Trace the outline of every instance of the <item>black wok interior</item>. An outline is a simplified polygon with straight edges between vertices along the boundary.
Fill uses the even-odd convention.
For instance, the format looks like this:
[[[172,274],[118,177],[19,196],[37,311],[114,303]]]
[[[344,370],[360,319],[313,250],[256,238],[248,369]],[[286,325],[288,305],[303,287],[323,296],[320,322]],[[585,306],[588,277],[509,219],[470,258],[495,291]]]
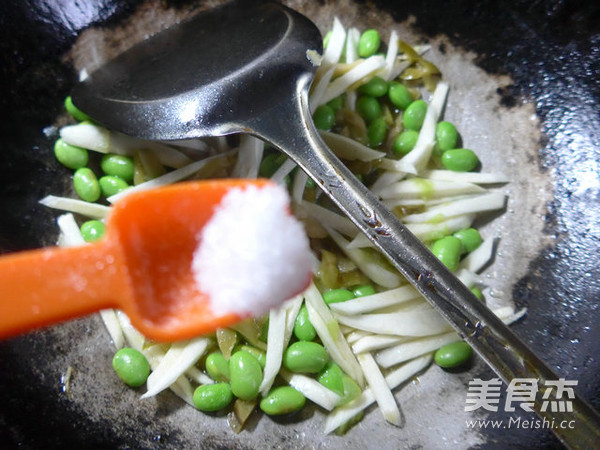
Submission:
[[[553,243],[532,257],[529,273],[516,284],[512,293],[517,304],[529,307],[528,319],[514,326],[515,331],[565,378],[579,380],[578,392],[600,410],[600,207],[600,4],[594,1],[540,0],[443,2],[434,0],[406,2],[380,1],[368,2],[402,20],[415,15],[414,27],[432,37],[442,32],[456,45],[477,53],[477,64],[488,72],[509,75],[515,83],[497,92],[503,107],[510,108],[526,100],[533,102],[542,125],[543,142],[535,165],[555,175],[554,198],[547,208],[545,232]],[[92,25],[112,26],[132,13],[142,0],[11,0],[0,2],[1,103],[0,190],[0,249],[2,253],[53,244],[55,240],[54,213],[36,204],[46,194],[66,191],[69,183],[67,172],[51,156],[53,139],[42,132],[62,112],[62,102],[77,78],[73,68],[63,63],[61,58],[82,30]],[[69,407],[69,398],[61,395],[60,380],[40,377],[29,369],[57,351],[67,351],[44,331],[0,343],[0,448],[136,448],[137,436],[148,432],[150,418],[136,430],[117,430],[110,422],[88,420]],[[561,446],[547,430],[487,431],[485,448],[552,448]],[[178,437],[165,430],[156,438],[156,447],[184,448]],[[178,8],[190,1],[163,1],[169,7]],[[221,442],[205,442],[206,448],[225,448]],[[489,370],[474,375],[487,379],[493,376]]]

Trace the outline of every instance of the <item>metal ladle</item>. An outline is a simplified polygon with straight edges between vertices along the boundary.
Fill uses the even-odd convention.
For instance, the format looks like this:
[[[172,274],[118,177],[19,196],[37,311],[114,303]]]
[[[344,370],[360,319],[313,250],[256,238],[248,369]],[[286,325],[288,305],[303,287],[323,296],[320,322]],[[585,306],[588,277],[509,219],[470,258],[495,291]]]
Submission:
[[[307,50],[322,51],[322,38],[315,25],[299,13],[273,2],[235,1],[200,14],[188,21],[172,27],[133,47],[99,69],[72,91],[74,104],[108,128],[141,138],[163,140],[176,140],[241,133],[250,133],[270,143],[285,153],[299,165],[393,264],[455,328],[507,384],[516,379],[534,379],[539,387],[535,407],[539,414],[555,422],[575,420],[575,426],[553,430],[562,441],[574,448],[593,448],[600,440],[600,416],[580,398],[571,399],[573,412],[542,411],[544,401],[553,399],[543,383],[559,378],[441,263],[398,220],[343,164],[324,144],[314,126],[309,112],[308,93],[316,68],[307,55]]]

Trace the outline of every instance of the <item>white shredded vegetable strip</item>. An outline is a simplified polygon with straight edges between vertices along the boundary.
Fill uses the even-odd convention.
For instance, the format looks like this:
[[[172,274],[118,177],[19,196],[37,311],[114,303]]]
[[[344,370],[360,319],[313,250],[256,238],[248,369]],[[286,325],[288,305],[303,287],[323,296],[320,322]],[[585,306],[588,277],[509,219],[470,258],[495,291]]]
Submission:
[[[132,193],[159,187],[174,183],[185,179],[191,176],[212,162],[219,159],[223,159],[235,153],[238,150],[232,150],[227,152],[208,157],[167,173],[161,176],[139,184],[107,198],[110,203],[114,203],[120,199]]]
[[[259,389],[262,394],[266,395],[270,389],[281,366],[282,358],[285,344],[284,341],[286,326],[286,305],[283,305],[276,309],[271,309],[269,313],[269,325],[267,343],[265,366],[263,372],[263,379]]]
[[[185,377],[186,376],[197,383],[202,385],[213,384],[215,383],[215,381],[195,366],[191,366],[185,373]]]
[[[345,104],[347,109],[355,110],[356,108],[356,103],[358,96],[356,90],[351,90],[353,91],[348,91],[346,95],[346,99]]]
[[[370,189],[374,194],[379,195],[383,189],[391,185],[400,181],[407,175],[406,172],[398,171],[388,172],[390,171],[385,171],[373,184]]]
[[[69,213],[61,215],[57,219],[57,224],[61,233],[59,239],[59,246],[64,247],[68,247],[84,245],[85,241],[82,235],[73,215]]]
[[[187,341],[173,343],[158,366],[155,368],[148,378],[147,383],[147,391],[141,398],[147,398],[155,395],[167,388],[177,380],[190,367],[194,365],[207,349],[210,341],[206,338],[197,338]]]
[[[455,274],[460,281],[468,287],[472,287],[476,285],[483,284],[482,278],[475,273],[464,268],[459,268]]]
[[[432,352],[447,344],[461,340],[456,332],[448,332],[443,334],[423,338],[407,342],[403,342],[393,347],[380,351],[375,357],[378,364],[385,368],[404,362],[427,353]]]
[[[469,194],[484,193],[485,189],[477,185],[471,183],[440,180],[430,180],[417,177],[413,177],[387,186],[378,192],[382,199],[407,198],[421,198],[428,199]]]
[[[141,352],[146,341],[145,337],[134,328],[131,324],[129,319],[126,314],[119,310],[115,310],[118,319],[121,326],[122,331],[129,346]]]
[[[373,74],[385,66],[385,60],[383,56],[379,55],[374,55],[356,64],[352,69],[351,69],[342,75],[334,79],[328,86],[316,105],[324,104],[344,93],[351,86],[367,76]]]
[[[103,127],[89,123],[83,122],[75,125],[69,125],[61,128],[60,133],[61,138],[68,144],[84,148],[102,153],[112,153],[133,156],[134,150],[142,148],[151,149],[156,155],[161,163],[169,167],[175,168],[179,168],[190,163],[190,158],[178,150],[166,145],[157,142],[138,139],[108,130]]]
[[[111,149],[110,144],[110,138],[111,132],[105,128],[89,123],[85,122],[72,125],[65,126],[60,129],[60,137],[68,144],[103,153],[108,153],[112,151],[117,154],[120,149]]]
[[[284,369],[283,368],[280,372],[281,377],[286,381],[295,389],[303,394],[307,398],[316,404],[329,411],[333,410],[337,404],[341,401],[341,397],[337,394],[324,386],[314,379],[304,375],[291,373]]]
[[[303,198],[306,186],[308,179],[308,175],[303,170],[299,169],[295,172],[292,188],[292,201],[297,204],[301,203]]]
[[[509,315],[504,319],[502,319],[506,322],[504,323],[511,324],[521,319],[527,312],[527,308],[523,308],[518,311],[514,312],[514,313]]]
[[[420,174],[422,177],[434,180],[440,180],[461,182],[477,184],[499,184],[508,183],[509,181],[508,177],[501,173],[468,172],[459,172],[448,170],[426,170]]]
[[[50,208],[71,212],[95,219],[102,219],[106,217],[110,211],[110,207],[77,199],[49,195],[40,200],[40,204]]]
[[[322,225],[327,226],[347,236],[352,237],[356,236],[360,233],[357,228],[350,219],[326,208],[310,202],[302,201],[300,205],[306,212],[311,217],[317,220]]]
[[[450,326],[440,314],[430,306],[428,309],[420,309],[403,312],[372,314],[365,314],[354,316],[348,316],[338,313],[333,313],[340,323],[359,329],[376,333],[404,336],[427,336],[441,333],[449,330]]]
[[[492,238],[485,239],[481,245],[469,254],[460,262],[459,267],[474,272],[478,272],[482,270],[489,261],[493,258],[496,239]]]
[[[382,292],[353,299],[337,303],[333,303],[329,305],[331,309],[334,313],[341,313],[347,315],[361,314],[369,312],[389,306],[396,305],[421,297],[421,294],[411,285],[405,285],[400,287]]]
[[[312,113],[316,107],[319,106],[320,99],[324,94],[328,84],[332,77],[335,71],[335,66],[328,68],[323,74],[323,75],[317,78],[311,90],[309,105],[311,108]],[[325,67],[322,64],[321,67]]]
[[[475,218],[475,214],[467,214],[457,217],[453,217],[438,223],[429,223],[407,224],[407,228],[417,237],[423,241],[430,241],[452,233],[456,231],[470,227]]]
[[[426,212],[407,215],[402,218],[403,222],[408,223],[412,223],[435,222],[462,215],[478,213],[502,209],[505,204],[505,194],[498,192],[493,192],[485,194],[470,196],[470,197],[427,208]]]
[[[452,331],[444,334],[415,339],[407,342],[402,342],[397,345],[381,351],[375,356],[376,361],[383,367],[387,368],[392,366],[425,354],[436,350],[443,346],[461,340],[456,332]],[[524,314],[523,309],[521,315],[515,314],[512,307],[508,306],[493,310],[495,315],[508,324],[512,323]]]
[[[339,328],[338,323],[323,300],[321,295],[313,282],[304,293],[306,306],[309,314],[309,318],[322,342],[333,360],[341,367],[343,371],[356,381],[360,386],[364,385],[364,378],[360,367],[351,349]]]
[[[347,336],[350,333],[356,330],[353,329],[353,328],[342,325],[339,326],[341,332],[345,335]]]
[[[451,202],[468,198],[478,194],[468,194],[464,195],[449,196],[436,198],[427,199],[429,198],[396,198],[392,200],[384,200],[384,204],[390,209],[398,206],[422,206],[427,208]]]
[[[345,62],[348,64],[352,63],[359,58],[358,51],[358,44],[360,37],[360,32],[357,28],[353,27],[348,30],[346,38],[345,55]]]
[[[416,168],[417,173],[425,169],[431,155],[435,141],[435,135],[436,125],[442,112],[447,96],[449,88],[448,84],[440,81],[437,85],[430,103],[429,103],[422,127],[419,133],[417,141],[413,149],[398,162],[411,165]]]
[[[116,132],[112,142],[118,142],[123,146],[128,148],[129,153],[133,154],[135,150],[142,148],[153,153],[159,161],[162,164],[168,167],[177,169],[187,165],[193,162],[191,158],[181,151],[168,145],[163,144],[159,142],[142,140],[130,137]]]
[[[328,415],[325,422],[324,433],[330,433],[351,419],[357,414],[372,404],[376,400],[370,388],[366,388],[358,398],[346,405],[337,408]],[[430,364],[431,360],[431,356],[427,355],[416,359],[405,364],[391,371],[385,378],[386,383],[390,389],[394,389],[420,372]]]
[[[279,184],[283,182],[286,176],[290,174],[297,165],[292,159],[288,158],[277,170],[271,177],[270,180],[274,182]]]
[[[437,223],[424,223],[406,224],[406,228],[422,241],[430,241],[452,233],[456,231],[470,227],[473,222],[475,215],[470,214],[451,218]],[[347,249],[373,247],[372,242],[363,234],[357,234],[355,238],[348,244]]]
[[[409,339],[410,338],[405,337],[386,335],[373,335],[371,334],[360,339],[352,344],[352,349],[355,354],[366,352],[370,352],[393,346]]]
[[[396,31],[392,30],[389,37],[388,42],[388,47],[385,59],[386,66],[382,76],[386,81],[390,81],[394,79],[392,76],[394,70],[394,66],[398,55],[398,35]]]
[[[208,144],[203,140],[197,138],[187,139],[175,141],[158,141],[165,145],[177,148],[181,148],[189,150],[193,150],[197,152],[205,152],[209,150]]]
[[[322,103],[321,99],[333,75],[335,69],[334,65],[338,63],[343,51],[346,38],[346,32],[343,26],[337,17],[335,16],[329,42],[324,52],[320,67],[318,69],[315,77],[316,83],[312,90],[309,100],[310,108],[315,108]]]
[[[193,406],[193,389],[190,382],[185,375],[180,375],[168,388],[189,404]],[[160,344],[155,344],[142,350],[150,365],[152,371],[155,371],[161,364],[165,356],[165,352]]]
[[[336,17],[334,17],[331,33],[328,44],[323,54],[322,67],[333,65],[339,61],[343,52],[344,45],[346,38],[346,32],[340,20]]]
[[[367,336],[369,336],[373,334],[371,333],[360,330],[356,330],[352,331],[347,334],[345,334],[341,326],[340,328],[345,335],[347,342],[351,345],[352,345],[357,341]],[[348,327],[343,327],[346,328]]]
[[[391,390],[373,357],[370,353],[361,353],[356,356],[363,370],[366,380],[373,395],[385,420],[399,427],[402,420],[398,406]]]
[[[232,170],[231,177],[244,178],[257,178],[263,154],[264,146],[264,142],[254,136],[247,134],[242,134],[240,138],[240,144],[236,164]]]
[[[111,309],[100,310],[100,316],[108,332],[115,347],[119,349],[123,347],[125,341],[122,328],[119,321],[117,316],[115,310]]]
[[[374,150],[364,145],[353,139],[336,133],[325,131],[320,131],[320,134],[324,141],[339,158],[347,160],[358,160],[367,162],[383,158],[386,154],[383,152]]]
[[[286,306],[286,327],[284,337],[284,348],[286,348],[291,338],[295,324],[296,318],[303,303],[304,299],[304,295],[300,294],[294,298],[287,301]]]
[[[396,272],[383,266],[376,261],[368,254],[366,250],[358,248],[348,248],[349,241],[345,240],[339,233],[324,224],[324,226],[328,233],[343,251],[349,259],[353,261],[360,270],[368,277],[376,283],[387,288],[394,288],[399,286],[402,282],[401,276]]]

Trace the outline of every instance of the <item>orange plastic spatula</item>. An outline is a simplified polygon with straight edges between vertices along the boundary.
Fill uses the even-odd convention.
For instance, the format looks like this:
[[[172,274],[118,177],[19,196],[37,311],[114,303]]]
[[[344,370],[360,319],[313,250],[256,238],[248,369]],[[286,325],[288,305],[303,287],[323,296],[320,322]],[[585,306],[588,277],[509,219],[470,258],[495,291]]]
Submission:
[[[199,232],[212,215],[223,196],[233,188],[251,185],[262,186],[270,182],[263,180],[228,180],[189,182],[130,194],[116,204],[108,219],[106,236],[95,243],[79,247],[42,249],[7,255],[0,258],[0,337],[7,337],[33,329],[107,308],[119,308],[127,314],[135,327],[149,338],[161,341],[174,341],[213,331],[217,328],[229,325],[241,319],[234,313],[217,317],[211,310],[208,297],[197,284],[192,273],[191,263]]]

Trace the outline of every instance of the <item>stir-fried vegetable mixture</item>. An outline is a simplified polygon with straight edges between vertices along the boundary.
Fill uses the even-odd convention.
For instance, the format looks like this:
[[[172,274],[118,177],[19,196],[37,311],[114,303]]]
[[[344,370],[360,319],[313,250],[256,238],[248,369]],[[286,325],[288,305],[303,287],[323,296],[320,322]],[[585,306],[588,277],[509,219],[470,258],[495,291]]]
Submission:
[[[436,363],[445,368],[460,366],[473,352],[409,283],[387,262],[297,166],[283,154],[250,135],[165,144],[126,137],[94,124],[67,99],[66,110],[80,123],[63,127],[54,149],[57,159],[73,171],[73,187],[79,199],[48,196],[41,203],[69,212],[59,218],[60,245],[80,245],[103,237],[103,220],[114,201],[132,192],[192,178],[266,177],[289,186],[294,213],[305,226],[315,258],[314,281],[304,293],[273,310],[266,317],[248,320],[210,335],[171,344],[150,342],[134,329],[123,312],[111,310],[100,313],[118,351],[112,365],[125,384],[146,387],[143,399],[169,389],[200,411],[227,411],[230,427],[238,433],[250,415],[258,408],[268,415],[289,414],[302,408],[310,401],[326,412],[325,431],[343,433],[362,418],[365,409],[375,402],[387,422],[400,425],[400,411],[392,390],[430,365],[434,351]],[[423,57],[428,47],[413,47],[399,39],[393,30],[384,43],[378,30],[345,29],[337,19],[325,40],[325,50],[310,96],[314,121],[326,143],[371,191],[375,192],[415,235],[428,244],[434,254],[485,302],[485,285],[479,273],[494,255],[494,238],[482,236],[473,225],[479,214],[504,208],[504,194],[492,188],[508,181],[505,176],[482,169],[475,151],[462,147],[460,133],[452,123],[442,120],[449,88],[437,67]],[[494,312],[508,323],[518,319],[522,313],[506,306]]]

